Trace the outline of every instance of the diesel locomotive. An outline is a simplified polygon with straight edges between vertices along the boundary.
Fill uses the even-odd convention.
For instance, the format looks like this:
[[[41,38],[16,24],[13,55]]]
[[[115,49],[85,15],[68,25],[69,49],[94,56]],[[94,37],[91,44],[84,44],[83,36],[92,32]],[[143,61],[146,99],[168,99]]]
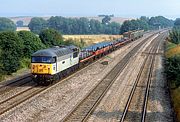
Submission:
[[[40,50],[31,55],[31,72],[33,77],[33,81],[40,85],[48,85],[54,82],[55,81],[57,81],[63,77],[66,76],[72,72],[76,71],[79,67],[86,65],[84,64],[89,64],[89,62],[91,62],[119,48],[123,45],[130,42],[135,40],[143,36],[143,29],[139,31],[127,32],[122,35],[125,37],[112,41],[110,41],[98,43],[84,48],[80,50],[79,48],[73,45],[69,46],[55,46],[51,48]]]

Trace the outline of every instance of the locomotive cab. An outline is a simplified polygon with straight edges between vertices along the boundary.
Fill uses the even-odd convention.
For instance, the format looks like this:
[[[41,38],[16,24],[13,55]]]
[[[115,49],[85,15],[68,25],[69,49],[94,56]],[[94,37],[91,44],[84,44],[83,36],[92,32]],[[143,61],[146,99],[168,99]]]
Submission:
[[[78,66],[79,60],[79,49],[75,46],[71,45],[73,46],[57,46],[50,48],[38,51],[31,55],[31,72],[33,76],[33,81],[41,85],[48,85],[60,79],[66,74],[68,74],[68,72],[74,71],[74,69]]]

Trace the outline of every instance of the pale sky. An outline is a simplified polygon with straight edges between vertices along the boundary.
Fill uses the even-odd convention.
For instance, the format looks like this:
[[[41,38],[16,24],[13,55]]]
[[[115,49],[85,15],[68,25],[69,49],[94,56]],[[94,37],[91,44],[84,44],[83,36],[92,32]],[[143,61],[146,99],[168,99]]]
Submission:
[[[53,15],[62,16],[96,16],[100,14],[114,14],[115,16],[126,17],[134,17],[136,18],[141,16],[142,15],[151,17],[152,16],[162,15],[163,16],[174,19],[180,17],[180,0],[0,0],[0,16],[6,16],[4,17],[15,16],[49,16]]]

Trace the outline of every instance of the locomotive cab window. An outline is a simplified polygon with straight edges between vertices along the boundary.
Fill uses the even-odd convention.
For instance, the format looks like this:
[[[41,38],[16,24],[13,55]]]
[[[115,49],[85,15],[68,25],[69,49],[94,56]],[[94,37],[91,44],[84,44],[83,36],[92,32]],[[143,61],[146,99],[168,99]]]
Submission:
[[[44,57],[38,56],[34,56],[33,58],[32,56],[31,62],[34,63],[55,63],[56,61],[56,57]]]
[[[74,52],[73,54],[73,58],[79,57],[78,56],[78,52]]]

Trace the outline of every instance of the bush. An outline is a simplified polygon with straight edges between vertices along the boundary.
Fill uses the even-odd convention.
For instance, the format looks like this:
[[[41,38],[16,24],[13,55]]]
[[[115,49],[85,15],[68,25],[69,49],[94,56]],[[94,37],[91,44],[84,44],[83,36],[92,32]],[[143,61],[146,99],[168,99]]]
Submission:
[[[173,56],[175,57],[171,57],[166,60],[166,71],[168,80],[173,81],[175,83],[175,87],[179,87],[180,85],[180,73],[179,75],[180,71],[180,56]]]
[[[45,48],[45,46],[42,42],[39,37],[37,37],[34,33],[27,31],[20,31],[19,33],[18,31],[18,36],[22,39],[24,47],[23,50],[23,56],[27,58],[30,58],[32,53],[33,53],[38,50]]]
[[[14,22],[7,18],[1,17],[0,18],[0,31],[15,31],[16,29],[16,24],[15,26]]]
[[[47,21],[42,18],[38,17],[33,17],[35,18],[32,18],[28,26],[33,33],[39,34],[43,29],[47,28]]]
[[[1,52],[0,59],[0,64],[2,65],[0,70],[4,71],[5,73],[10,74],[16,71],[20,68],[20,61],[23,53],[22,49],[23,51],[23,45],[22,41],[15,32],[1,32],[0,35],[0,48]]]
[[[30,58],[22,58],[21,62],[20,60],[21,66],[21,68],[30,68],[31,60]]]
[[[61,34],[57,31],[53,29],[46,29],[42,31],[39,36],[43,44],[44,44],[48,47],[50,47],[60,45],[64,43],[63,40],[63,38]]]
[[[179,44],[180,42],[180,28],[178,27],[179,28],[176,27],[172,29],[172,32],[171,30],[169,37],[170,35],[170,40],[172,43]]]

